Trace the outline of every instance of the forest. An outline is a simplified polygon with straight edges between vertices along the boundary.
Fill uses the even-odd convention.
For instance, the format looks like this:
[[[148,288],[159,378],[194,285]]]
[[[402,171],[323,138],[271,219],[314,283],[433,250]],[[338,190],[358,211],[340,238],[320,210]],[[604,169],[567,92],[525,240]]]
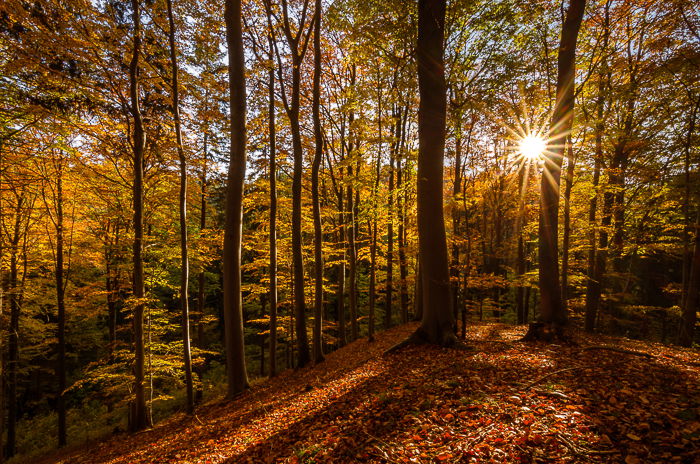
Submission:
[[[83,463],[559,462],[692,463],[700,461],[700,138],[700,4],[676,0],[2,0],[0,10],[0,462]]]

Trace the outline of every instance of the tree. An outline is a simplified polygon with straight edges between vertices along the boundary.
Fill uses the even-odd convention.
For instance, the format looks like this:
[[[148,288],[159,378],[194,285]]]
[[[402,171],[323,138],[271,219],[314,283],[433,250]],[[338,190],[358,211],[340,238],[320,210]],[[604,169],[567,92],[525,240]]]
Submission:
[[[446,119],[446,89],[444,69],[444,29],[446,0],[418,0],[418,30],[417,53],[419,93],[420,97],[418,120],[419,145],[417,183],[418,219],[418,229],[422,286],[423,313],[421,323],[413,338],[431,343],[448,346],[456,343],[455,323],[452,305],[443,204],[443,171]]]
[[[555,106],[550,125],[549,136],[551,141],[547,148],[541,182],[540,216],[539,223],[539,286],[541,295],[540,306],[540,320],[558,335],[567,321],[566,311],[562,303],[561,284],[559,275],[558,254],[558,226],[559,192],[561,170],[567,139],[572,127],[575,90],[575,55],[577,39],[585,8],[585,0],[571,0],[562,28],[558,57],[557,94]],[[537,332],[531,331],[526,337],[538,337]]]
[[[290,22],[288,0],[282,0],[283,23],[282,27],[291,55],[292,66],[291,75],[291,94],[289,100],[284,85],[281,85],[282,98],[291,127],[292,137],[293,158],[294,162],[292,184],[292,251],[294,274],[294,302],[298,353],[297,366],[302,368],[311,360],[306,329],[306,322],[302,231],[302,186],[303,150],[300,121],[301,66],[308,47],[310,37],[313,29],[313,18],[307,27],[307,12],[309,0],[304,0],[296,32]],[[277,49],[277,55],[279,67],[280,81],[283,84],[281,58]]]
[[[133,42],[133,50],[129,70],[131,110],[133,121],[132,143],[133,149],[133,171],[134,175],[132,191],[133,198],[134,228],[133,257],[133,293],[135,299],[133,313],[133,334],[135,355],[133,368],[134,374],[134,391],[135,397],[130,418],[130,427],[133,432],[145,429],[149,425],[146,407],[144,379],[144,364],[145,360],[144,341],[144,320],[145,298],[143,259],[144,226],[143,203],[143,187],[144,153],[146,142],[146,138],[141,111],[139,91],[139,61],[141,53],[141,25],[140,4],[139,0],[132,0]]]
[[[242,29],[241,0],[226,0],[225,7],[226,35],[229,54],[229,89],[231,124],[230,129],[230,154],[226,192],[226,222],[224,234],[223,279],[226,358],[228,388],[227,394],[230,399],[248,389],[248,378],[246,369],[241,284],[242,205],[246,165],[246,102],[245,69]]]
[[[180,223],[180,252],[181,264],[180,301],[182,316],[183,353],[186,387],[186,395],[187,401],[186,406],[188,415],[194,413],[194,401],[190,338],[189,303],[189,268],[187,222],[187,163],[183,147],[180,114],[180,105],[178,75],[177,50],[175,44],[175,27],[172,0],[167,0],[167,8],[169,27],[168,35],[169,41],[172,82],[172,108],[175,130],[177,149],[180,167],[179,215]]]
[[[312,201],[314,232],[314,259],[315,273],[314,314],[313,345],[313,360],[315,364],[324,361],[322,341],[323,293],[323,256],[322,252],[323,240],[323,232],[322,228],[319,189],[319,174],[323,153],[323,139],[320,110],[321,50],[321,29],[322,7],[321,0],[315,0],[314,33],[313,51],[314,59],[313,89],[312,104],[315,150],[312,167]]]

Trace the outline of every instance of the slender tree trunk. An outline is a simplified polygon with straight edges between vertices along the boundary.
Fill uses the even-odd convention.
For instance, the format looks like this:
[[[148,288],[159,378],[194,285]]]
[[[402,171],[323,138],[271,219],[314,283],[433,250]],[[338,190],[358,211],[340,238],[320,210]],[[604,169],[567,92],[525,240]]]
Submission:
[[[117,307],[116,303],[118,288],[118,284],[116,274],[117,271],[113,269],[115,254],[119,247],[119,235],[120,231],[119,220],[117,219],[114,224],[114,239],[111,238],[110,224],[108,223],[106,232],[107,236],[107,241],[105,255],[105,265],[106,269],[105,288],[107,296],[108,316],[108,331],[109,343],[108,347],[109,359],[110,364],[114,362],[114,351],[116,347],[117,321]]]
[[[181,317],[183,344],[183,354],[186,390],[186,410],[189,415],[194,414],[194,394],[191,355],[190,338],[189,303],[189,268],[187,222],[187,164],[182,142],[181,125],[179,107],[179,91],[177,53],[175,46],[175,28],[172,4],[172,0],[166,0],[168,14],[170,55],[172,82],[172,109],[174,120],[178,155],[180,167],[179,217],[180,221],[180,245],[181,271],[180,294]]]
[[[359,334],[357,318],[357,280],[356,276],[357,268],[357,259],[355,237],[356,230],[355,227],[354,200],[353,189],[350,182],[347,187],[347,209],[349,217],[349,222],[346,227],[348,236],[349,274],[349,313],[351,325],[351,337],[352,341],[357,340]],[[352,167],[349,164],[347,168],[348,179],[352,179],[353,173]]]
[[[526,162],[521,165],[518,172],[519,188],[520,193],[517,231],[518,237],[516,270],[519,281],[516,291],[516,311],[518,324],[527,324],[527,319],[525,313],[525,289],[522,283],[526,270],[525,255],[524,230],[526,218],[525,209],[525,203],[527,192],[527,180],[529,176],[530,164]]]
[[[443,173],[446,119],[446,91],[444,67],[444,28],[446,0],[418,0],[418,29],[417,52],[419,95],[419,146],[417,183],[419,244],[423,290],[423,316],[415,337],[426,342],[442,345],[452,345],[455,341],[453,305],[450,290],[450,281],[443,204]]]
[[[19,197],[17,204],[13,236],[10,245],[10,271],[9,280],[10,318],[8,344],[7,382],[8,386],[7,409],[7,420],[6,457],[10,458],[14,456],[16,443],[16,426],[18,417],[17,390],[19,355],[19,332],[20,298],[18,284],[18,260],[21,220],[21,213],[23,197]]]
[[[225,16],[229,63],[229,91],[231,116],[230,137],[230,156],[226,194],[224,245],[223,259],[224,263],[224,304],[225,338],[228,388],[227,395],[229,400],[248,388],[248,378],[246,369],[241,280],[242,205],[246,165],[246,95],[244,54],[242,33],[241,0],[225,0]]]
[[[399,223],[398,230],[399,264],[400,278],[400,306],[401,320],[402,324],[406,324],[409,320],[408,309],[407,269],[406,254],[405,228],[404,219],[405,214],[404,209],[406,206],[405,197],[402,193],[403,185],[403,172],[401,160],[399,158],[397,172],[397,199],[398,219]]]
[[[455,137],[455,159],[453,185],[452,193],[453,197],[452,204],[453,204],[451,217],[452,221],[452,251],[450,271],[451,271],[451,286],[454,317],[456,322],[458,316],[458,312],[460,305],[459,297],[460,291],[460,273],[459,269],[460,257],[460,247],[459,243],[460,237],[460,211],[458,207],[458,201],[461,194],[462,182],[462,149],[461,120],[458,118]]]
[[[199,272],[198,279],[197,313],[196,317],[197,323],[197,338],[196,345],[198,349],[205,349],[204,330],[204,322],[206,295],[205,290],[205,269],[203,265]],[[200,180],[201,187],[200,196],[200,216],[199,225],[200,235],[206,229],[207,191],[207,172],[208,150],[207,142],[208,140],[208,134],[204,133],[204,139],[203,154],[204,160]],[[199,380],[195,394],[195,401],[200,402],[203,397],[203,380],[204,366],[201,364],[195,369]]]
[[[608,217],[606,225],[604,218],[601,231],[597,235],[597,219],[599,196],[600,174],[604,163],[603,140],[605,126],[606,76],[609,76],[607,57],[610,28],[609,19],[610,1],[608,0],[605,5],[604,13],[602,54],[604,58],[600,65],[601,69],[599,75],[596,106],[595,149],[594,171],[592,180],[594,191],[589,203],[589,225],[591,229],[589,238],[588,275],[586,294],[585,319],[584,329],[588,332],[592,332],[595,328],[600,309],[600,303],[607,249],[607,225],[609,225],[609,213],[604,212],[604,217]],[[610,211],[609,194],[605,194],[604,207],[606,211]],[[600,251],[597,247],[597,239],[600,243]]]
[[[563,311],[567,311],[568,305],[568,284],[570,240],[570,226],[571,220],[570,216],[571,210],[570,205],[570,201],[574,175],[575,164],[571,136],[569,135],[567,144],[568,148],[568,154],[564,193],[563,230],[562,246],[561,285]]]
[[[393,303],[393,272],[394,250],[394,199],[395,163],[396,154],[395,149],[391,149],[389,159],[389,186],[388,199],[387,252],[386,258],[387,262],[386,275],[386,292],[384,326],[385,330],[391,327],[392,323]],[[400,125],[400,112],[394,124],[398,128]],[[382,134],[381,129],[381,123],[380,126],[379,138],[381,147]],[[394,147],[398,146],[398,142],[394,142]],[[381,121],[381,106],[379,117]]]
[[[338,234],[338,243],[340,244],[339,259],[339,263],[337,267],[337,280],[338,284],[337,297],[337,312],[339,331],[338,329],[339,345],[341,347],[347,344],[346,325],[345,300],[345,262],[346,258],[345,229],[345,216],[343,212],[344,204],[343,187],[338,188],[338,203],[339,207],[338,218],[339,225]]]
[[[148,426],[148,418],[146,404],[144,382],[144,323],[145,295],[143,261],[144,222],[143,217],[143,179],[145,140],[146,139],[140,107],[139,72],[139,62],[141,51],[141,31],[140,4],[139,0],[132,0],[133,32],[133,53],[129,68],[131,109],[133,120],[133,167],[134,171],[133,192],[134,226],[133,261],[133,294],[136,299],[133,312],[133,334],[135,357],[133,368],[134,378],[134,391],[135,397],[130,427],[132,432],[143,430]]]
[[[66,337],[65,289],[64,276],[64,236],[63,185],[63,160],[58,160],[56,164],[56,189],[55,193],[56,205],[56,219],[55,223],[56,233],[56,271],[55,276],[58,322],[57,332],[58,350],[58,360],[56,372],[58,380],[57,405],[58,421],[58,446],[63,448],[67,443],[66,406],[64,393],[66,389]]]
[[[320,89],[321,67],[321,51],[320,38],[321,32],[322,4],[321,0],[315,0],[314,37],[313,45],[314,53],[314,65],[312,106],[315,146],[315,151],[312,166],[312,201],[314,232],[314,255],[315,277],[313,344],[313,360],[315,364],[324,361],[322,341],[323,293],[323,258],[322,249],[323,235],[321,217],[319,191],[319,175],[323,151],[323,139],[320,115]]]
[[[567,315],[561,299],[561,283],[559,278],[558,255],[558,221],[560,177],[566,139],[572,128],[575,90],[575,54],[577,39],[585,8],[585,0],[571,0],[563,25],[558,58],[557,97],[551,124],[550,136],[554,143],[549,144],[542,175],[541,188],[539,232],[539,284],[541,296],[540,311],[541,322],[554,328],[556,333],[560,333],[561,329],[567,322]]]
[[[275,98],[275,67],[271,64],[268,73],[268,118],[269,140],[269,178],[270,200],[269,223],[269,246],[270,250],[269,263],[269,282],[270,320],[269,359],[269,377],[274,377],[277,372],[277,308],[278,304],[277,279],[277,239],[276,235],[277,227],[277,175],[276,158],[277,154],[276,145]],[[272,34],[268,34],[268,51],[271,63],[274,57],[274,46]],[[271,14],[268,9],[268,24],[271,28]]]

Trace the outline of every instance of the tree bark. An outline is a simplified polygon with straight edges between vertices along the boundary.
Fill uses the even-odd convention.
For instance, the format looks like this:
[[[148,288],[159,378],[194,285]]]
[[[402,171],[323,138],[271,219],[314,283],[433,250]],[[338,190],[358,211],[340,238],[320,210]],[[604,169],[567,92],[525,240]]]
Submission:
[[[567,312],[568,304],[568,283],[569,261],[571,211],[570,204],[571,193],[573,185],[575,162],[572,145],[571,137],[569,134],[567,146],[568,148],[567,167],[565,181],[564,196],[563,226],[562,249],[561,280],[561,296],[563,311]]]
[[[321,220],[319,189],[319,175],[323,151],[323,139],[320,115],[320,88],[321,66],[321,47],[320,43],[322,8],[321,0],[315,0],[314,35],[313,47],[314,53],[314,64],[313,87],[312,108],[315,144],[315,151],[312,166],[312,202],[314,233],[314,254],[315,276],[314,310],[313,345],[313,363],[323,362],[324,358],[322,342],[323,292],[323,256],[322,252],[323,234]]]
[[[418,126],[419,134],[419,146],[417,184],[419,245],[423,288],[423,317],[414,337],[425,342],[448,346],[454,344],[456,340],[454,329],[455,324],[452,305],[443,204],[443,173],[446,119],[446,91],[444,61],[444,33],[446,0],[419,0],[417,54],[419,93],[420,97]]]
[[[246,163],[246,98],[244,54],[242,33],[241,0],[225,0],[225,16],[229,63],[229,91],[231,116],[230,135],[230,156],[226,194],[223,264],[223,280],[226,359],[228,387],[227,395],[230,400],[248,388],[248,377],[246,372],[241,280],[242,201],[243,197]]]
[[[567,323],[567,314],[562,304],[558,260],[558,218],[560,177],[566,139],[571,130],[573,120],[575,75],[575,53],[578,34],[585,8],[585,0],[571,0],[563,25],[558,57],[557,97],[550,129],[550,138],[554,143],[548,144],[541,184],[540,214],[539,223],[539,285],[541,294],[540,317],[541,322],[553,328],[556,333]]]
[[[179,215],[180,225],[180,247],[181,269],[180,292],[181,319],[183,343],[183,355],[186,391],[186,410],[189,415],[194,414],[194,394],[191,355],[190,338],[189,303],[189,267],[187,221],[187,163],[183,147],[179,106],[179,91],[177,53],[175,45],[175,29],[172,0],[166,1],[168,15],[170,56],[172,81],[172,107],[180,168]]]
[[[593,194],[589,202],[589,214],[588,218],[590,230],[589,236],[588,275],[586,294],[585,319],[584,328],[587,332],[593,332],[600,305],[603,271],[600,266],[605,264],[603,255],[601,262],[601,254],[606,251],[599,251],[596,246],[597,217],[600,177],[604,160],[603,145],[603,134],[605,127],[604,113],[606,97],[605,92],[606,87],[607,59],[606,54],[608,49],[609,31],[609,17],[610,1],[605,4],[602,52],[604,57],[601,63],[601,69],[599,76],[596,105],[595,144],[595,154],[593,178]],[[607,231],[600,230],[601,249],[603,245],[603,234],[605,234],[605,247],[607,247]]]
[[[67,443],[66,406],[64,393],[66,389],[66,323],[64,269],[64,236],[63,185],[63,160],[59,160],[56,164],[56,219],[55,223],[56,235],[56,272],[55,277],[58,320],[57,335],[58,347],[58,360],[56,373],[58,380],[57,404],[58,422],[58,446],[63,448]]]
[[[682,320],[678,340],[679,345],[687,347],[691,346],[694,340],[696,320],[698,308],[698,304],[700,300],[700,213],[698,213],[695,225],[695,233],[694,248],[688,286],[688,291],[682,313]]]
[[[269,375],[271,379],[277,372],[277,309],[278,303],[277,280],[277,202],[276,129],[275,106],[275,71],[272,62],[274,55],[274,46],[273,37],[271,32],[268,36],[268,53],[271,64],[268,73],[268,119],[269,141],[269,178],[270,200],[269,223],[269,246],[270,250],[269,263],[269,282],[270,320],[269,356]],[[268,27],[272,29],[270,7],[268,2],[265,3],[266,8]]]
[[[134,225],[133,260],[133,295],[136,300],[133,311],[133,336],[135,356],[133,368],[134,378],[134,392],[135,396],[130,425],[131,432],[143,430],[149,425],[145,398],[144,375],[145,354],[144,349],[144,322],[145,296],[143,258],[144,225],[143,214],[143,178],[145,141],[146,137],[140,108],[139,71],[139,62],[141,51],[141,25],[139,0],[132,0],[133,36],[133,53],[129,68],[131,109],[133,120],[133,162],[134,178],[132,191],[133,195]]]

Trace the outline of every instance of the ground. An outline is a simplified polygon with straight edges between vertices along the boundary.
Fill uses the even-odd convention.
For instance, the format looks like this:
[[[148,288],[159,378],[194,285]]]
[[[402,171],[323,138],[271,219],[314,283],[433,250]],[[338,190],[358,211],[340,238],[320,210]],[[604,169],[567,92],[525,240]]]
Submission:
[[[494,324],[471,325],[466,347],[448,349],[418,345],[385,355],[385,350],[409,335],[416,325],[398,327],[379,334],[372,344],[363,339],[329,355],[321,365],[283,373],[271,381],[261,382],[232,402],[217,401],[201,406],[193,419],[179,414],[151,430],[135,435],[120,434],[103,443],[50,457],[46,462],[77,463],[299,463],[404,462],[427,463],[485,462],[504,463],[699,463],[700,459],[700,356],[697,350],[686,350],[632,340],[575,334],[576,345],[554,345],[517,342],[525,328]]]

